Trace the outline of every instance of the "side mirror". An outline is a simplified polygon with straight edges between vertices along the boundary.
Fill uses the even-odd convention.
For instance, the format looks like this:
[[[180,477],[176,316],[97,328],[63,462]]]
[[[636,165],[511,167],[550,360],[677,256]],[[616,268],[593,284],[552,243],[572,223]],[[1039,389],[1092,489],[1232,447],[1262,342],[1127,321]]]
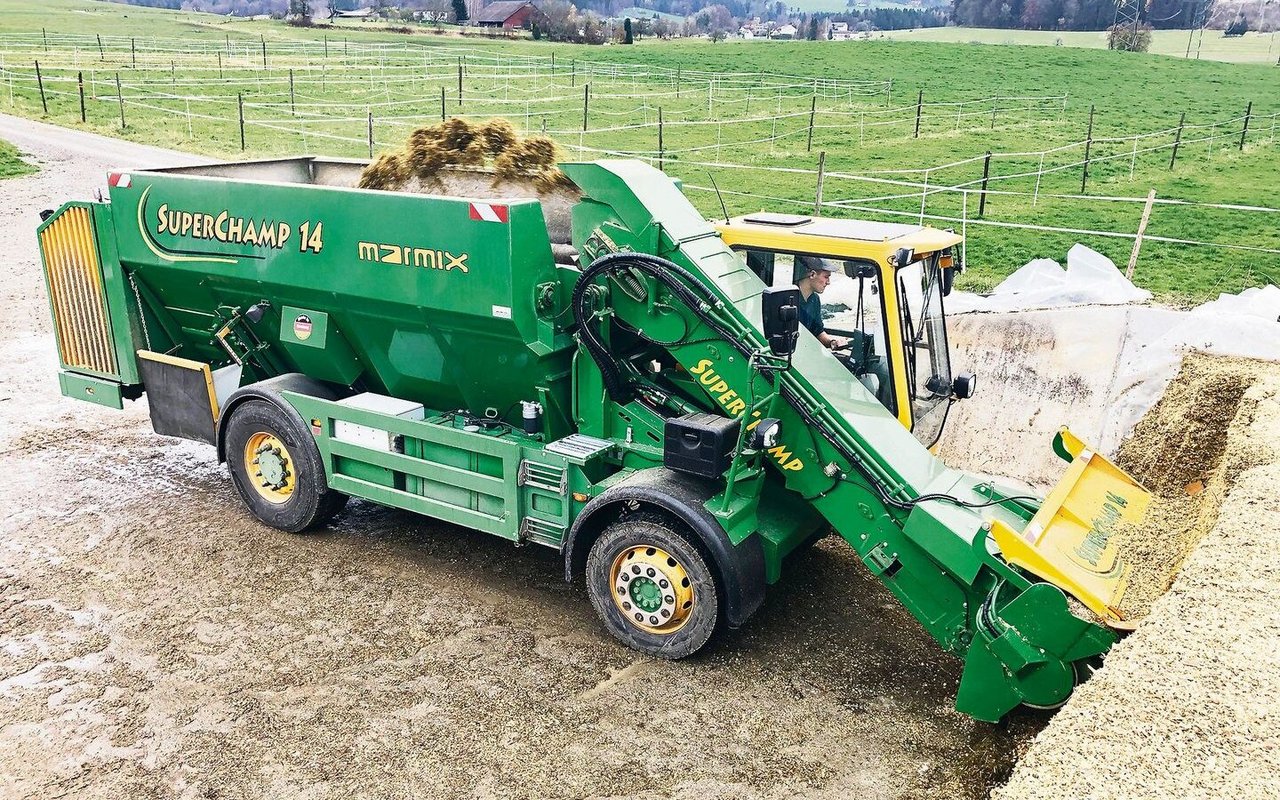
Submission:
[[[944,297],[950,295],[954,282],[956,270],[954,267],[941,267],[941,283],[942,293]]]
[[[895,267],[900,269],[905,267],[912,263],[915,259],[914,249],[910,248],[899,248],[895,253],[893,262]]]
[[[954,396],[958,399],[967,399],[973,396],[976,389],[977,378],[975,374],[967,371],[956,376],[952,385],[952,389]]]
[[[774,355],[790,357],[794,353],[799,336],[799,308],[801,300],[800,290],[794,286],[766,288],[762,295],[762,327],[771,351]]]
[[[876,270],[875,266],[867,262],[855,261],[844,261],[845,274],[852,279],[871,279],[876,277]]]

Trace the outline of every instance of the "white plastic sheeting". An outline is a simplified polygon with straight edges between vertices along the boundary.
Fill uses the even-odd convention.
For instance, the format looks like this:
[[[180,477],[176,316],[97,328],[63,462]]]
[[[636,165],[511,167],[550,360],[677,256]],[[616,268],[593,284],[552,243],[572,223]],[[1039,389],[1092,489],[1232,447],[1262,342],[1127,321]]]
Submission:
[[[1057,308],[1086,305],[1115,305],[1147,302],[1152,296],[1150,292],[1138,288],[1124,276],[1110,259],[1081,244],[1076,244],[1068,251],[1066,268],[1051,259],[1036,259],[1017,270],[986,295],[955,292],[946,299],[949,313],[982,312],[1004,312],[1022,310]]]
[[[950,323],[954,370],[973,370],[979,375],[977,396],[953,406],[940,454],[953,466],[1021,478],[1042,487],[1054,484],[1065,465],[1051,454],[1050,444],[1057,427],[1065,425],[1103,451],[1112,455],[1143,414],[1160,398],[1189,350],[1280,361],[1280,288],[1270,286],[1221,297],[1187,312],[1151,306],[1102,306],[954,316]]]

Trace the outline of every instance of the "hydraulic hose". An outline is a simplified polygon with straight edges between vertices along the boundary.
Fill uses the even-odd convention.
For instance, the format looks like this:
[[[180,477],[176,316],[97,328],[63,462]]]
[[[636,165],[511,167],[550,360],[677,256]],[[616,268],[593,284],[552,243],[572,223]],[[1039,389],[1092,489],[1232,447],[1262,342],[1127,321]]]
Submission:
[[[634,398],[634,391],[595,328],[588,324],[587,288],[597,277],[626,268],[635,268],[654,278],[668,288],[702,321],[745,356],[750,357],[751,347],[704,310],[702,306],[720,304],[720,300],[692,272],[666,259],[646,254],[626,252],[608,254],[597,259],[583,272],[575,285],[571,300],[575,322],[588,353],[601,371],[606,391],[614,402],[625,403]],[[702,291],[702,297],[691,287],[696,287]]]

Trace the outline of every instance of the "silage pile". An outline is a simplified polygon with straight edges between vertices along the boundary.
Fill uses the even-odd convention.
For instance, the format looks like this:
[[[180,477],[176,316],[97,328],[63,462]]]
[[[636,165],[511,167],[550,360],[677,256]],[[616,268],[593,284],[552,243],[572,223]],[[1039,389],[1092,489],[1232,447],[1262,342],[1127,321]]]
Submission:
[[[1138,424],[1120,448],[1117,463],[1144,484],[1154,496],[1143,526],[1118,530],[1116,543],[1132,570],[1120,607],[1125,616],[1137,619],[1148,615],[1155,600],[1168,590],[1181,564],[1215,523],[1218,510],[1235,475],[1247,467],[1240,453],[1228,454],[1228,430],[1237,417],[1245,392],[1271,370],[1271,365],[1240,359],[1216,358],[1196,355],[1188,358],[1156,406]]]
[[[450,167],[478,167],[491,169],[496,182],[507,180],[527,181],[541,192],[550,192],[559,188],[571,188],[573,184],[556,165],[559,155],[555,142],[546,136],[521,137],[508,120],[496,118],[476,125],[460,118],[452,118],[441,123],[416,129],[401,150],[383,153],[363,170],[358,184],[360,188],[386,190],[439,190],[442,171]]]
[[[1197,356],[1189,358],[1160,404],[1151,410],[1122,448],[1119,461],[1155,491],[1157,521],[1131,533],[1130,551],[1137,551],[1153,576],[1182,562],[1171,588],[1161,597],[1165,582],[1131,585],[1132,602],[1151,611],[1141,627],[1111,650],[1101,671],[1079,689],[1021,759],[1007,784],[992,794],[1000,800],[1035,800],[1053,798],[1280,798],[1280,548],[1280,364]]]

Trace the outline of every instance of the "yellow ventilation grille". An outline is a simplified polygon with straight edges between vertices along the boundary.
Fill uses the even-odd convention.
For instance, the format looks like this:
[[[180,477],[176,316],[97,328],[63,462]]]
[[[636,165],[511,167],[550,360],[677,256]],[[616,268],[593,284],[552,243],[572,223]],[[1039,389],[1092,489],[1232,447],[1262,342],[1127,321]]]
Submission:
[[[117,377],[118,373],[90,210],[86,207],[73,206],[67,208],[39,234],[61,359],[66,368],[87,370]]]

